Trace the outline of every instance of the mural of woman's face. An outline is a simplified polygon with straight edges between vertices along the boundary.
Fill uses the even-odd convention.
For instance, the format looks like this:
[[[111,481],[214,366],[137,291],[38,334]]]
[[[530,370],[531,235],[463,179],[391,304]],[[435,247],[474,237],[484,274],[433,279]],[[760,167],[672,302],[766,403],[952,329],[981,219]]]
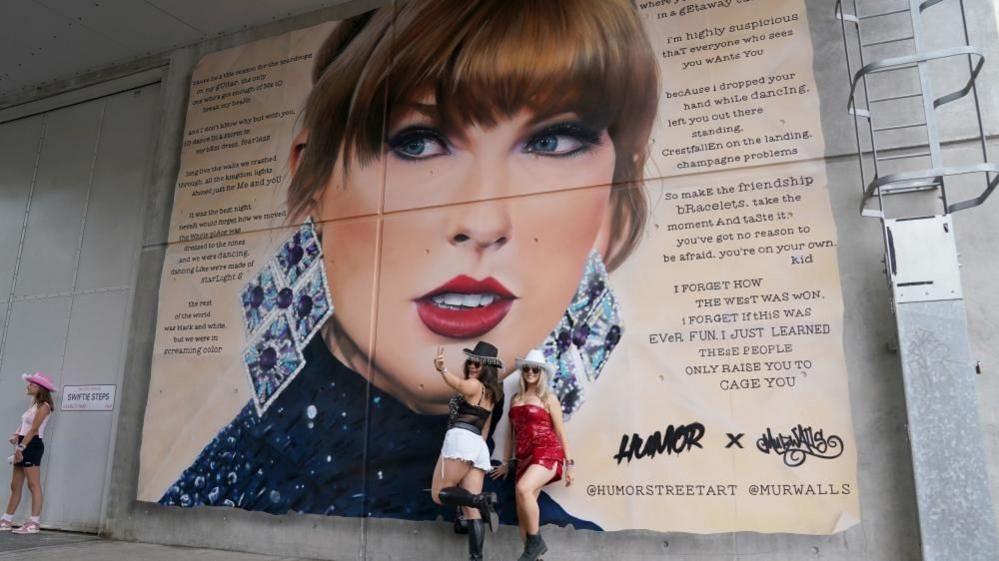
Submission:
[[[338,164],[319,202],[320,218],[343,216],[345,202],[380,216],[380,258],[374,259],[379,233],[376,219],[325,223],[323,245],[340,333],[356,343],[373,367],[353,361],[351,366],[417,411],[437,411],[451,393],[430,365],[436,346],[445,346],[451,371],[462,371],[463,349],[482,338],[496,345],[507,365],[541,343],[560,319],[577,288],[590,251],[606,251],[610,193],[616,153],[606,129],[594,130],[573,113],[540,116],[524,110],[487,127],[471,124],[456,131],[443,131],[425,104],[398,116],[388,131],[384,157],[367,163],[352,162],[346,175]],[[371,310],[377,260],[377,306]],[[372,351],[371,333],[379,344]]]

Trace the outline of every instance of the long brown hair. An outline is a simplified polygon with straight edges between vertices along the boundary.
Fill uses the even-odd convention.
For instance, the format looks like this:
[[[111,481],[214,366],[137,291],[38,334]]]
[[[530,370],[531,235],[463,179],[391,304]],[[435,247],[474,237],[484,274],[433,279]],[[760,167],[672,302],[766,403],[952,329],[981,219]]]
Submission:
[[[503,398],[503,388],[499,376],[499,368],[493,364],[483,363],[480,369],[480,373],[478,379],[483,385],[487,394],[494,406]],[[468,365],[467,360],[463,368],[464,374],[467,379],[469,375]]]
[[[488,126],[525,108],[540,114],[575,112],[588,124],[607,129],[614,145],[616,158],[611,197],[611,234],[607,259],[610,270],[620,264],[638,243],[647,218],[648,204],[642,183],[650,133],[657,109],[659,82],[657,63],[634,6],[627,0],[416,0],[373,11],[344,21],[333,31],[314,58],[313,89],[306,103],[303,125],[309,134],[288,192],[289,217],[297,220],[309,212],[321,195],[338,160],[346,172],[353,157],[365,164],[382,155],[386,128],[401,108],[432,93],[441,123],[453,129],[471,123]]]
[[[38,389],[33,398],[33,405],[40,406],[43,404],[49,404],[50,411],[54,411],[54,402],[51,393],[48,389],[36,384]]]

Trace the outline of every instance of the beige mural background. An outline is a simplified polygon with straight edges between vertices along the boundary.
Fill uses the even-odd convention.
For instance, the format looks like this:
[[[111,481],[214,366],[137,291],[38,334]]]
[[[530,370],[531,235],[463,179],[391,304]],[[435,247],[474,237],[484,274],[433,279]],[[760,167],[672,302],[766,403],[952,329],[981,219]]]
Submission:
[[[546,489],[571,514],[611,530],[631,528],[705,533],[744,531],[826,534],[841,531],[860,520],[856,457],[842,344],[843,309],[835,244],[836,236],[822,161],[823,147],[805,6],[802,0],[756,0],[749,2],[637,2],[652,46],[659,54],[663,94],[644,187],[652,209],[642,244],[611,278],[622,312],[625,334],[599,379],[587,382],[585,403],[567,425],[577,464],[576,485]],[[157,336],[143,436],[138,500],[156,501],[200,450],[251,398],[249,382],[240,356],[244,343],[237,292],[288,234],[282,207],[288,182],[287,154],[309,85],[310,57],[336,23],[330,23],[206,56],[194,73],[170,237],[161,284]],[[787,467],[780,456],[759,451],[756,442],[767,431],[786,434],[799,425],[843,438],[842,455],[828,460],[810,456],[798,467]],[[647,436],[696,421],[707,427],[698,449],[618,463],[614,458],[625,435]],[[735,312],[735,322],[691,325],[691,317]],[[792,345],[782,355],[743,353],[746,347]],[[802,325],[828,327],[819,335],[774,335]],[[690,368],[737,369],[748,362],[763,370],[692,374]],[[347,219],[330,223],[329,228],[369,228],[372,220]],[[702,357],[705,348],[739,348],[739,356]],[[677,286],[727,282],[727,289],[684,291]],[[767,371],[765,361],[797,361],[791,370]],[[781,178],[808,178],[807,184],[760,187]],[[747,303],[710,305],[697,300],[738,297]],[[708,332],[725,340],[692,341],[691,331]],[[766,378],[793,379],[793,387],[769,387]],[[727,448],[726,433],[743,434],[740,447]],[[757,337],[731,339],[737,329],[759,330]],[[732,490],[731,495],[708,495],[700,485]],[[736,289],[731,282],[758,279],[758,284]],[[783,293],[808,295],[808,300],[780,299]],[[243,181],[263,183],[220,190]],[[668,228],[679,223],[700,223],[683,229]],[[690,251],[701,258],[680,259]],[[688,205],[707,205],[685,213]]]

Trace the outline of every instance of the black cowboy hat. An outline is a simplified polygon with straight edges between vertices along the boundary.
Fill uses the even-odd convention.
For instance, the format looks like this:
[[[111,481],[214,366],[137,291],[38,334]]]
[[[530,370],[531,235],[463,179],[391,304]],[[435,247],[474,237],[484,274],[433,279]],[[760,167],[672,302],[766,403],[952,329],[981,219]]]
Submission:
[[[484,341],[478,341],[473,349],[463,349],[464,353],[470,358],[478,360],[485,364],[490,364],[499,368],[503,368],[503,363],[498,357],[498,349],[493,345]]]

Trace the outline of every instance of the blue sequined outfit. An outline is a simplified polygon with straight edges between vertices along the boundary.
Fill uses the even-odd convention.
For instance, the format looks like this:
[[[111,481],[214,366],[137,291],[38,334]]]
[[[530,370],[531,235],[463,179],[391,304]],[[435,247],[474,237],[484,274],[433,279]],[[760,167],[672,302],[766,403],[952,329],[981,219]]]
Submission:
[[[413,412],[392,397],[367,382],[332,356],[321,337],[315,337],[304,350],[306,366],[261,417],[250,401],[229,424],[225,426],[159,500],[160,504],[187,507],[210,505],[234,507],[277,514],[292,512],[358,517],[363,516],[416,520],[453,519],[453,509],[440,508],[431,501],[429,486],[447,424],[447,415],[422,415]],[[497,482],[487,477],[486,487],[500,495],[499,515],[503,523],[516,524],[513,477]],[[543,492],[540,501],[542,522],[599,530],[595,524],[571,517]],[[496,409],[493,427],[502,409],[501,403]]]

